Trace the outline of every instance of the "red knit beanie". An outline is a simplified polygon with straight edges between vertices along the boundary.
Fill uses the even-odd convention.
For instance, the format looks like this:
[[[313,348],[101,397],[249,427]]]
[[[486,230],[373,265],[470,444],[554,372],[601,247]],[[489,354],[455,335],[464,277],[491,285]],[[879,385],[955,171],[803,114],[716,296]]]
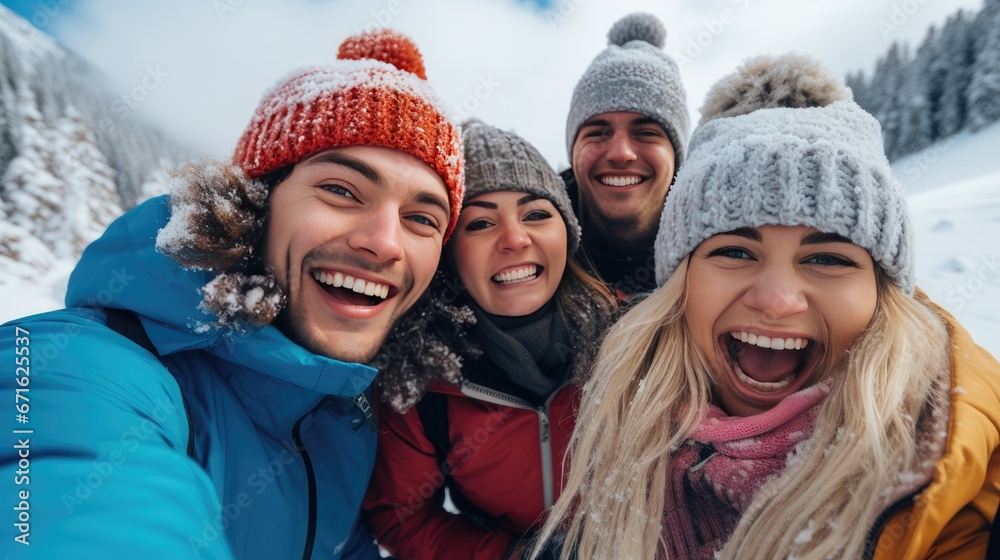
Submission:
[[[414,155],[426,163],[442,177],[448,189],[451,217],[443,239],[447,242],[457,222],[464,190],[464,165],[458,129],[446,117],[442,106],[427,83],[421,53],[409,38],[393,30],[382,29],[353,36],[344,41],[339,48],[338,61],[332,64],[307,68],[282,81],[265,96],[237,145],[233,160],[249,178],[255,178],[326,149],[359,145],[391,148]]]

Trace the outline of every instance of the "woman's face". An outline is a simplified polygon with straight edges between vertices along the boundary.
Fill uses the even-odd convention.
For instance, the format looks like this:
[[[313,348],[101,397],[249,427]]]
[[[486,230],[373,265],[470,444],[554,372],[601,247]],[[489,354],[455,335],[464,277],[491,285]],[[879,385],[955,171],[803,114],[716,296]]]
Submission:
[[[784,397],[820,381],[828,369],[819,367],[827,354],[829,363],[837,363],[872,320],[877,302],[875,265],[867,250],[838,235],[823,233],[805,226],[764,226],[757,228],[743,228],[708,238],[692,252],[688,268],[686,316],[693,338],[711,366],[719,406],[733,416],[746,416],[769,410]]]
[[[505,316],[524,316],[536,311],[552,298],[563,276],[567,259],[567,229],[561,216],[549,200],[519,191],[500,191],[481,195],[465,202],[454,235],[447,248],[460,280],[476,303],[488,313]]]

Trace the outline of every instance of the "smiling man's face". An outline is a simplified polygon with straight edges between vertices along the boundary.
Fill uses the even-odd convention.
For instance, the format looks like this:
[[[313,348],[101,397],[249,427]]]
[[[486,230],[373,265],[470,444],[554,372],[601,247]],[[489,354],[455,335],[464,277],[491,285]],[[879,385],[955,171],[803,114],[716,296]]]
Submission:
[[[667,192],[673,180],[675,156],[674,148],[665,130],[654,120],[638,113],[624,112],[601,113],[585,121],[578,132],[573,146],[572,165],[588,220],[599,230],[628,230],[632,239],[646,238],[655,235]]]
[[[389,148],[357,146],[322,151],[298,162],[289,176],[273,188],[265,247],[265,261],[288,294],[288,304],[274,324],[293,341],[312,352],[348,362],[366,362],[374,356],[395,321],[423,294],[436,270],[450,214],[446,187],[440,176],[415,156]]]

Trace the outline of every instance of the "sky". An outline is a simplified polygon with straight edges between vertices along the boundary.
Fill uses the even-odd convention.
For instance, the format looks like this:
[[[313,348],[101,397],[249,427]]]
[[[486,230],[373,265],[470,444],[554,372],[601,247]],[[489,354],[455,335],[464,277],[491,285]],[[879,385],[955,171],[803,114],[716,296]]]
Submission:
[[[202,156],[228,157],[263,93],[297,66],[332,61],[342,40],[359,31],[380,26],[396,28],[413,38],[423,54],[430,82],[445,105],[459,118],[474,117],[517,132],[537,146],[553,166],[561,169],[568,165],[564,127],[573,87],[595,55],[607,46],[606,33],[617,19],[633,11],[652,12],[664,22],[668,33],[665,50],[679,62],[693,124],[708,87],[751,55],[795,50],[816,56],[838,75],[871,69],[893,40],[905,40],[915,47],[932,24],[940,25],[959,8],[979,10],[983,0],[671,0],[172,0],[47,0],[3,2],[107,73],[112,87],[108,113],[116,99],[130,105],[129,118],[141,118],[157,125]]]

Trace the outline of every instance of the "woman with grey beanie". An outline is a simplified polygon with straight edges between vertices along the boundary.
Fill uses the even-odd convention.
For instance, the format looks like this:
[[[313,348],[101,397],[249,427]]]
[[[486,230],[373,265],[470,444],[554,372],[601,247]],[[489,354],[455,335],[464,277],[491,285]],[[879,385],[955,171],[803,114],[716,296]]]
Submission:
[[[606,337],[585,392],[571,446],[572,471],[539,539],[561,558],[671,558],[676,559],[983,558],[1000,495],[1000,366],[954,319],[915,288],[911,239],[902,190],[885,158],[879,124],[851,100],[849,90],[816,61],[799,55],[753,58],[710,90],[685,163],[667,198],[656,243],[657,291],[627,312]],[[566,536],[561,548],[552,545],[554,533]]]
[[[523,539],[558,496],[563,478],[563,456],[573,427],[580,385],[587,375],[592,354],[617,311],[617,302],[610,288],[588,274],[572,257],[580,242],[580,229],[560,178],[533,146],[514,134],[472,120],[462,130],[466,168],[466,189],[462,213],[445,253],[441,282],[412,321],[404,321],[392,338],[403,342],[383,355],[380,377],[382,400],[389,404],[379,411],[379,445],[377,462],[364,507],[364,519],[382,547],[402,559],[492,559],[519,558],[529,539]],[[454,327],[463,316],[473,324],[464,340],[462,329]],[[458,514],[445,509],[445,490]]]

